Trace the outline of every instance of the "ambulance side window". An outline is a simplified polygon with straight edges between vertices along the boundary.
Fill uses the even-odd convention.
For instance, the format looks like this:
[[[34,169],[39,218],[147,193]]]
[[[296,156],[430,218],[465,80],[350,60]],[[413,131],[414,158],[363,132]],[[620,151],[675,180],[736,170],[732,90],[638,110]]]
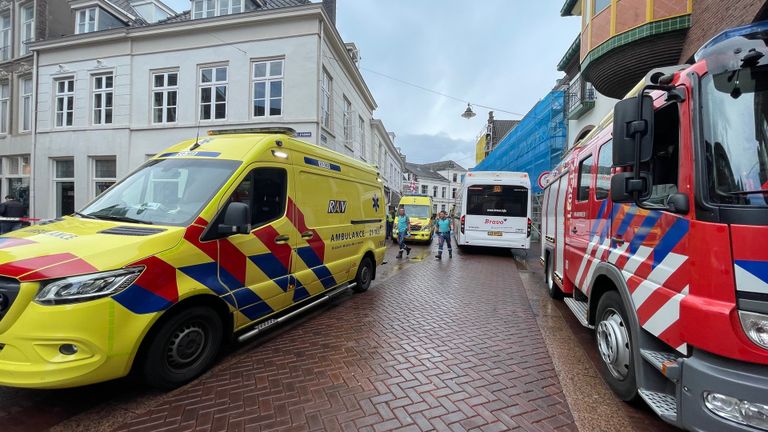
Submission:
[[[254,228],[278,219],[284,215],[286,206],[287,174],[283,168],[256,168],[250,172],[233,193],[230,200],[245,203],[251,207],[252,222],[251,223]]]
[[[607,143],[603,144],[599,151],[598,158],[598,169],[596,182],[595,195],[596,200],[602,200],[607,198],[609,194],[611,169],[612,165],[612,142],[608,141]]]
[[[591,185],[593,159],[591,155],[589,157],[581,161],[579,165],[579,175],[578,186],[577,201],[587,201],[589,197],[589,192]]]

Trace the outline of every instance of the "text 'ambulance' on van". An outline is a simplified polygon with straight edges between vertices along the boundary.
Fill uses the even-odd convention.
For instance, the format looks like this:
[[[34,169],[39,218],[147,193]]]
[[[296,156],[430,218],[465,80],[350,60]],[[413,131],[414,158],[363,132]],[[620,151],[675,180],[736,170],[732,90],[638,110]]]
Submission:
[[[320,147],[293,139],[289,133],[246,130],[214,132],[207,138],[182,142],[157,155],[75,214],[0,236],[0,386],[55,388],[77,386],[123,377],[133,370],[153,387],[172,388],[191,380],[211,366],[223,344],[232,339],[242,340],[346,289],[366,291],[384,257],[384,192],[376,171],[369,165]]]

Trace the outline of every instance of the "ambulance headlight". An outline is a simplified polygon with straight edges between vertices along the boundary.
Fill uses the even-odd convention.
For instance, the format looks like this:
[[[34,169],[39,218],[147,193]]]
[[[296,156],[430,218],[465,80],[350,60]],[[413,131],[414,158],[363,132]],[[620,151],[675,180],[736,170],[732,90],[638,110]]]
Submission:
[[[768,315],[766,315],[744,311],[739,311],[739,317],[744,331],[751,341],[763,348],[768,349]]]
[[[34,301],[43,305],[52,305],[81,302],[108,296],[118,293],[128,287],[137,279],[145,267],[132,267],[124,269],[70,277],[52,281],[42,286]]]

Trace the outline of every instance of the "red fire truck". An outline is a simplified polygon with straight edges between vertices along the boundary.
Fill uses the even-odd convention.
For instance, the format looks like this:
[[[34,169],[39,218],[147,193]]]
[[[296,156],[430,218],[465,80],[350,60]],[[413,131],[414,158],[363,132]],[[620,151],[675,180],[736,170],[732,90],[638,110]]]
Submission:
[[[549,177],[544,196],[542,260],[550,296],[562,297],[583,326],[595,329],[602,375],[613,391],[625,402],[641,398],[664,420],[689,430],[728,431],[768,431],[768,21],[728,30],[708,42],[695,56],[695,64],[654,72],[634,90],[634,95],[616,104],[612,115],[571,151]]]

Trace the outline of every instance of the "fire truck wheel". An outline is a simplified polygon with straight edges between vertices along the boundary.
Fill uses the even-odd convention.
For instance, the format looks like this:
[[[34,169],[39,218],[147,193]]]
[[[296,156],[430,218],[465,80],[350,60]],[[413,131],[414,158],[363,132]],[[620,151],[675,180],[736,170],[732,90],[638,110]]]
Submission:
[[[355,279],[356,285],[352,289],[353,291],[358,292],[362,292],[366,291],[370,286],[372,280],[374,269],[374,265],[372,261],[369,257],[364,257],[359,266],[358,269],[357,275]]]
[[[600,369],[604,379],[618,397],[625,401],[634,400],[637,396],[637,392],[635,372],[635,366],[633,362],[633,349],[626,311],[618,291],[609,291],[601,297],[597,307],[596,334],[597,347],[602,361]]]
[[[145,382],[150,386],[162,389],[172,389],[180,386],[199,376],[212,365],[221,348],[223,327],[221,319],[214,310],[206,307],[196,306],[184,310],[164,322],[149,342],[147,351],[143,359],[142,369]]]
[[[549,296],[554,299],[563,299],[563,294],[561,290],[554,281],[554,271],[553,266],[550,260],[548,258],[546,265],[546,282]]]

